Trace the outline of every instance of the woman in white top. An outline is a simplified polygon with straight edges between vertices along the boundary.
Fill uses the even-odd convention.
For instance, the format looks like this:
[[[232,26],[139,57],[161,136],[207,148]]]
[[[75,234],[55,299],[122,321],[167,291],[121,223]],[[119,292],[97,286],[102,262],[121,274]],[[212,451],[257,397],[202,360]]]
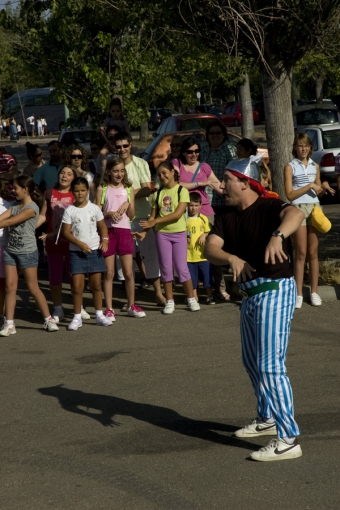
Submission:
[[[307,255],[309,266],[309,271],[311,291],[310,300],[312,306],[320,306],[322,302],[320,297],[317,292],[318,288],[319,265],[318,256],[318,232],[312,225],[311,221],[312,211],[315,205],[319,205],[319,197],[328,192],[333,195],[335,192],[326,181],[321,184],[320,175],[320,168],[311,158],[313,150],[313,146],[309,136],[305,133],[299,133],[295,137],[292,151],[294,158],[284,169],[285,193],[289,201],[305,213],[305,218],[298,230],[293,235],[295,246],[294,273],[297,287],[297,295],[296,308],[301,308],[303,301],[302,287],[303,283],[305,260]]]

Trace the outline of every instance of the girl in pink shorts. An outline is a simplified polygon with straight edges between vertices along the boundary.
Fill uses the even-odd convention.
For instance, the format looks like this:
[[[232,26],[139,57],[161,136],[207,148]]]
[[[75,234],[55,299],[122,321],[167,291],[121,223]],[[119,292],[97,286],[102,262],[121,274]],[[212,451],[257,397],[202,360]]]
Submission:
[[[135,285],[133,269],[133,261],[134,243],[131,232],[130,222],[134,216],[134,191],[127,176],[123,159],[116,157],[108,161],[103,178],[103,184],[97,188],[96,204],[103,210],[105,222],[108,228],[108,235],[109,239],[108,250],[103,253],[106,266],[106,271],[104,279],[104,297],[106,305],[105,316],[114,321],[116,320],[115,313],[112,307],[112,291],[115,263],[115,255],[119,255],[120,260],[125,281],[125,287],[128,301],[127,310],[128,315],[132,317],[144,317],[145,313],[142,308],[135,304]]]

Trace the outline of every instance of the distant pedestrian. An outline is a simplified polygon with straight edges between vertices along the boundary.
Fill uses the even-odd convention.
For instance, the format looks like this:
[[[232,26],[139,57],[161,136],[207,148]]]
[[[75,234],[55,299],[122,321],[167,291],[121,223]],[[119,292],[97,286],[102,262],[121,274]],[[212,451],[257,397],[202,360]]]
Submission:
[[[46,136],[47,134],[47,124],[46,120],[44,116],[41,116],[42,130],[42,136]]]
[[[31,132],[31,136],[34,137],[35,135],[35,117],[33,113],[32,115],[27,118],[26,121],[29,122]]]
[[[13,142],[14,141],[18,139],[18,133],[15,119],[13,118],[15,117],[11,117],[10,120],[10,138]]]
[[[37,119],[37,131],[38,137],[41,137],[42,135],[42,121],[40,115]]]

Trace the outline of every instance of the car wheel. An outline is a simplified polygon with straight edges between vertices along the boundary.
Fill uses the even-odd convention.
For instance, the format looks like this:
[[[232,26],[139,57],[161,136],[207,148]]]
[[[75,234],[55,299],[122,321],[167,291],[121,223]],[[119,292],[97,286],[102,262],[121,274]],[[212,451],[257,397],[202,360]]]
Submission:
[[[236,119],[234,121],[234,126],[236,127],[240,125],[239,121]]]
[[[155,128],[155,126],[153,122],[149,122],[148,125],[149,130],[154,130]]]

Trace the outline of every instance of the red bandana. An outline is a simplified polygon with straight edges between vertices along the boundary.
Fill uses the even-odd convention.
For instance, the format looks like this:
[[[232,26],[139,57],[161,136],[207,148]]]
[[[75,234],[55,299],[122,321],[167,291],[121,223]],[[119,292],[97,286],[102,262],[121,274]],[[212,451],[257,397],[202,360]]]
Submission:
[[[229,170],[227,167],[226,170],[227,170],[238,178],[248,181],[251,189],[257,193],[260,197],[265,198],[269,198],[267,190],[257,181],[238,172],[233,170]]]

